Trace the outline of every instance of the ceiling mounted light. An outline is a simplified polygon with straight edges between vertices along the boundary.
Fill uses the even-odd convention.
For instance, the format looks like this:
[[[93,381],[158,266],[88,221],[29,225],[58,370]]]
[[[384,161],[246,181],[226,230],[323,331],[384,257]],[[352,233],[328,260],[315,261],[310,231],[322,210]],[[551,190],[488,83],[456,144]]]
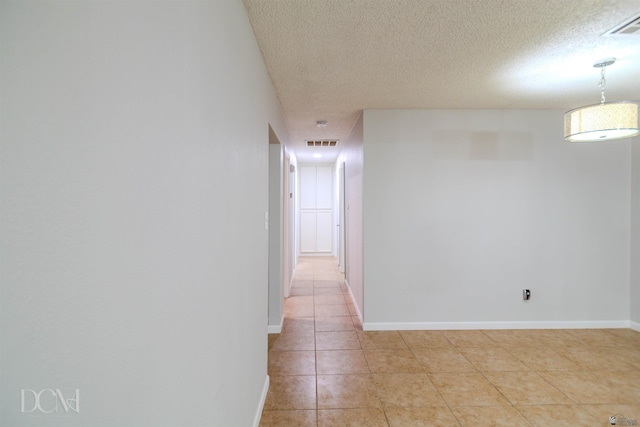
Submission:
[[[631,101],[622,101],[609,103],[605,102],[605,68],[615,62],[615,58],[607,58],[596,62],[593,66],[601,69],[601,78],[599,84],[601,91],[601,100],[600,104],[589,105],[568,111],[564,116],[564,139],[572,142],[582,142],[611,140],[632,137],[638,135],[638,103]]]
[[[327,121],[323,120],[320,120],[316,122],[316,126],[320,128],[323,128],[327,126]]]

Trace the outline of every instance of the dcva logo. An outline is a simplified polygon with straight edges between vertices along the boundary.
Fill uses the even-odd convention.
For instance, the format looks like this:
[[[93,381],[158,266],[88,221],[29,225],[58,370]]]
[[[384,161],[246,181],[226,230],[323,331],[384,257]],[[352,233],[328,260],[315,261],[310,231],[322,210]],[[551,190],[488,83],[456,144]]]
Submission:
[[[73,395],[69,398],[65,398],[60,389],[44,389],[39,391],[35,391],[30,389],[21,389],[21,413],[30,413],[36,411],[47,414],[63,411],[67,414],[70,410],[76,413],[80,413],[80,398],[79,389],[75,389]]]

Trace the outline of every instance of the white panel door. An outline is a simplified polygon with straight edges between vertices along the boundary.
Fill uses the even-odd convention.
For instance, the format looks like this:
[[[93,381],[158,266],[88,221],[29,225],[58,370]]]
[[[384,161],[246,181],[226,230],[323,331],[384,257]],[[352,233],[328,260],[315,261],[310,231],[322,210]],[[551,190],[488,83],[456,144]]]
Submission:
[[[316,166],[300,166],[300,205],[301,209],[317,209],[316,202],[317,197],[316,184]]]
[[[316,192],[316,209],[332,209],[333,193],[333,168],[330,166],[318,166],[317,169]]]
[[[316,252],[316,232],[317,228],[316,221],[316,211],[311,211],[307,212],[303,211],[300,214],[300,249],[301,253],[305,253]]]
[[[329,210],[325,211],[317,211],[316,224],[316,252],[332,252],[333,248],[332,242],[333,238],[333,216],[332,211]]]

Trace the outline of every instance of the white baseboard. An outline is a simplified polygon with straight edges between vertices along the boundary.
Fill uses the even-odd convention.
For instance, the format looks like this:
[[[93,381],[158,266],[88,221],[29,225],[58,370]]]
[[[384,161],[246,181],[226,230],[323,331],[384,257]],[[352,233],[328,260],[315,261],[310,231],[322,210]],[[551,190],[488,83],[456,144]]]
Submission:
[[[632,328],[640,331],[640,324],[635,323],[635,328],[631,321],[514,321],[512,322],[386,322],[371,322],[363,323],[363,330],[368,331],[401,330],[484,330],[507,329],[589,329],[612,328]]]
[[[268,334],[280,334],[282,331],[282,325],[268,325],[268,329],[267,330]]]
[[[269,389],[270,379],[267,374],[264,384],[263,389],[257,410],[254,418],[253,427],[259,427],[260,421],[267,395]]]
[[[630,324],[630,328],[636,331],[640,332],[640,323],[631,321]]]
[[[353,294],[350,286],[347,279],[345,277],[345,283],[349,292],[349,295],[352,303],[356,311],[357,316],[359,319],[361,324],[363,324],[363,318],[362,314]]]
[[[282,331],[284,320],[284,313],[281,319],[279,325],[268,325],[268,326],[267,330],[268,334],[280,334]]]

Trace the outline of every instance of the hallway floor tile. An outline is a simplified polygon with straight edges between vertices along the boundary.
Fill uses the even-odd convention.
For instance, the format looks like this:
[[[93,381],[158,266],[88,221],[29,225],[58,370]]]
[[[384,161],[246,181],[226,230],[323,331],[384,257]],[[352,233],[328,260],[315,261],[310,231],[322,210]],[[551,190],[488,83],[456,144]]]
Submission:
[[[260,423],[260,427],[320,427],[517,426],[608,426],[611,415],[640,422],[640,333],[627,329],[440,331],[364,331],[334,257],[301,257],[295,273],[291,295],[285,302],[285,318],[281,334],[269,334],[268,370],[270,386]]]

